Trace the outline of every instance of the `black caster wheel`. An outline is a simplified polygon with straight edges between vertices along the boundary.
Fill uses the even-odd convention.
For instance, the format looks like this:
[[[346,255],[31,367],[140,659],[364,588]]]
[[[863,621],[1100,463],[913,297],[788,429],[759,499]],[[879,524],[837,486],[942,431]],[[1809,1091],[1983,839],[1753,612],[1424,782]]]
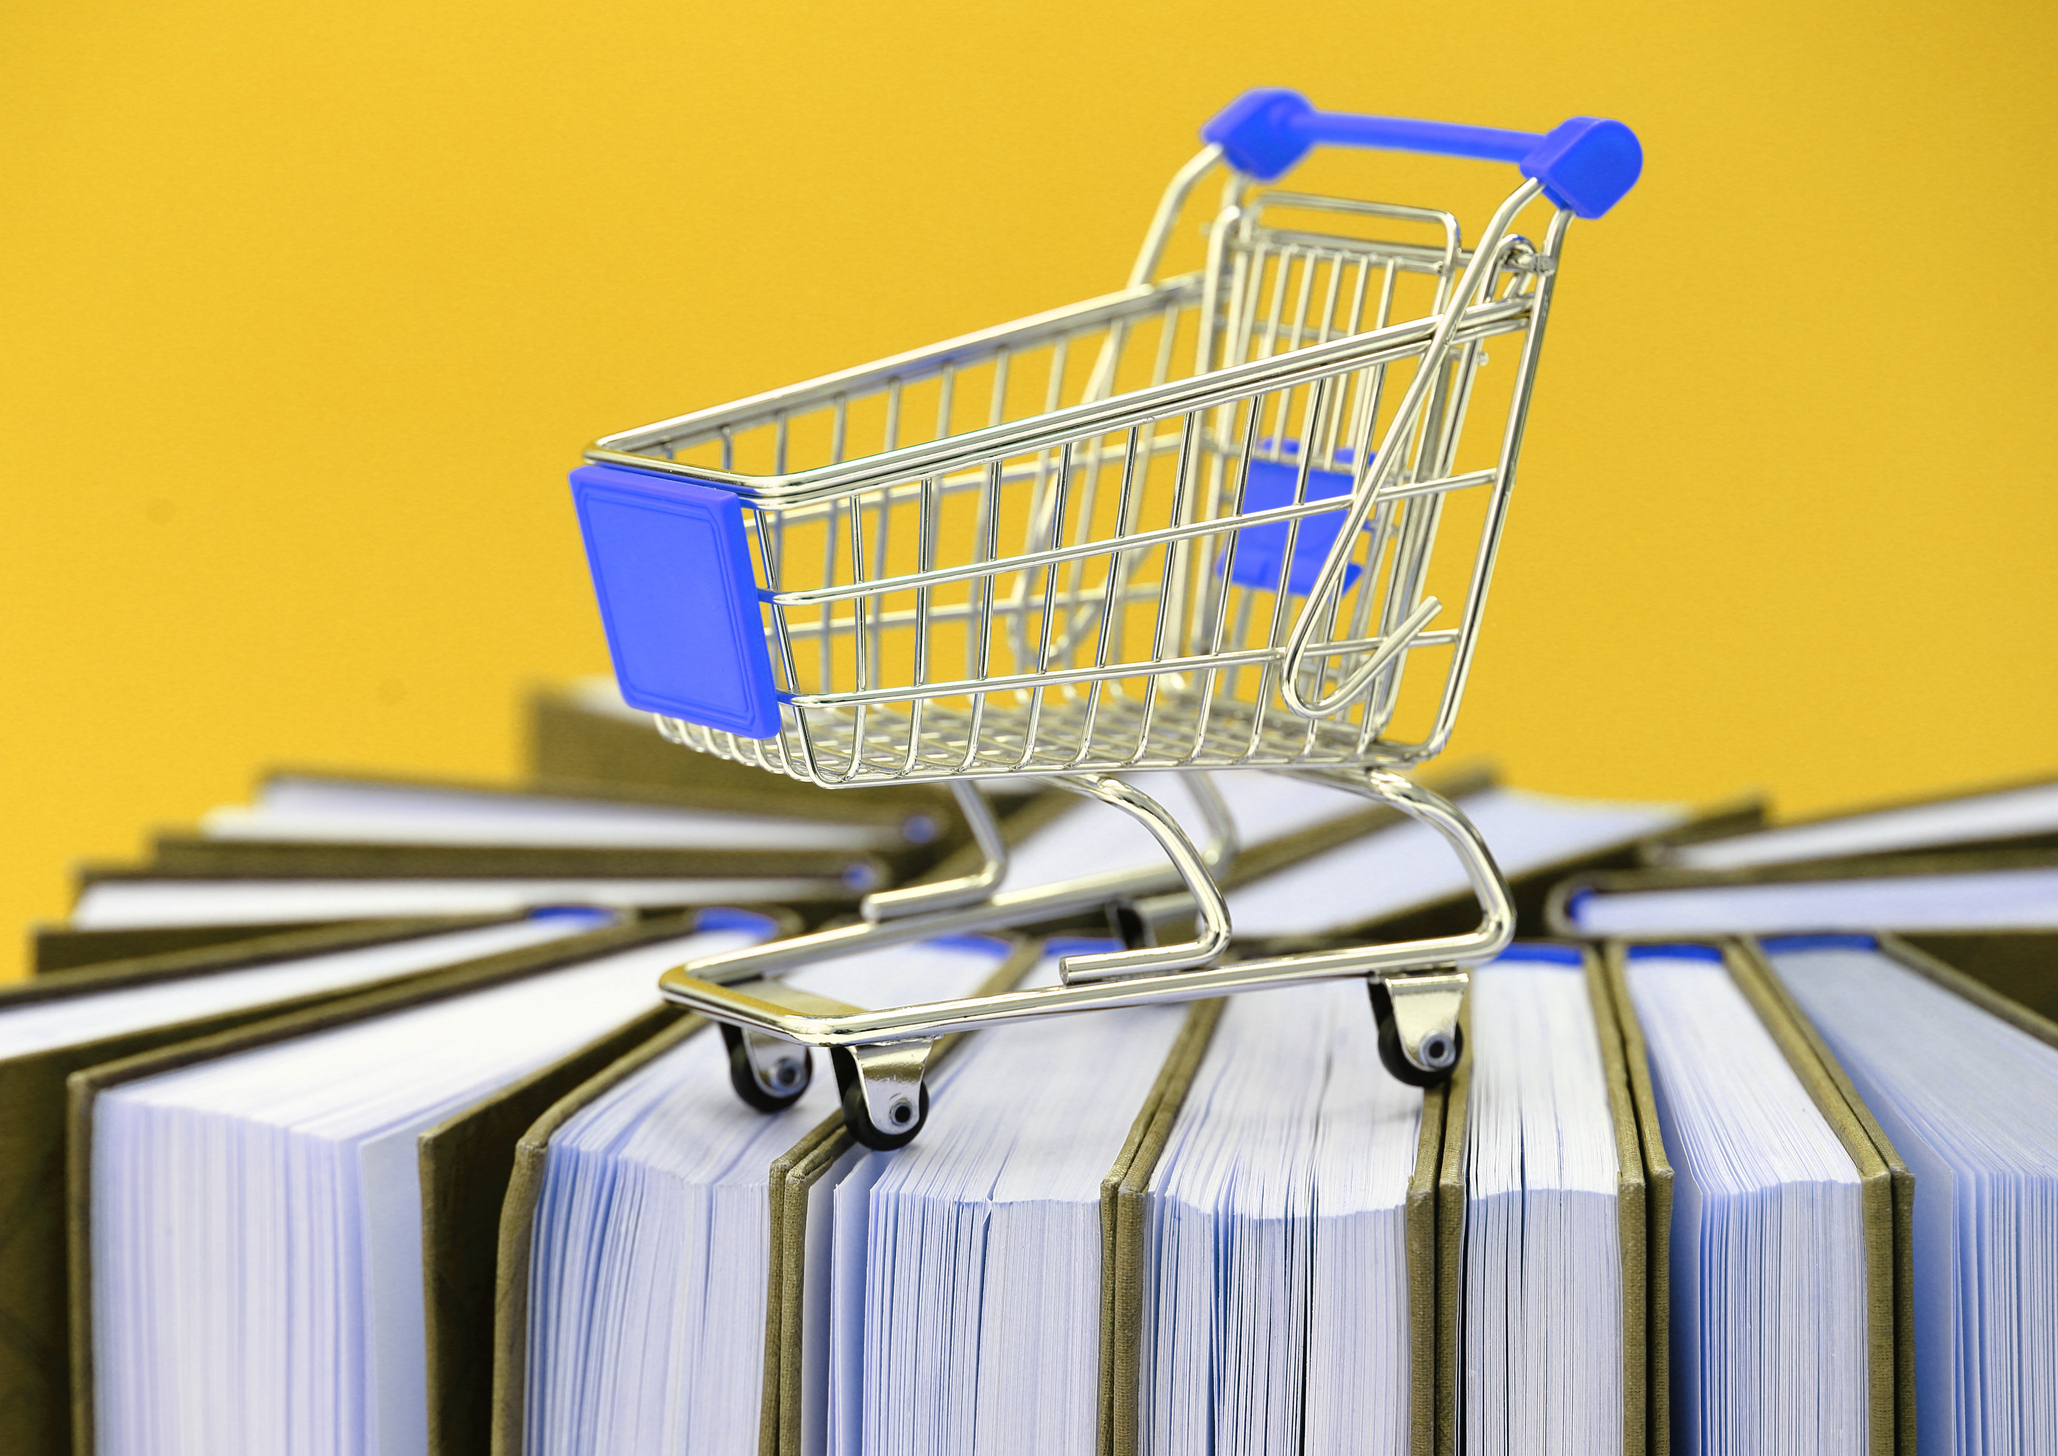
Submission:
[[[925,1125],[929,1110],[929,1094],[925,1081],[919,1085],[916,1103],[911,1106],[904,1098],[894,1103],[893,1112],[905,1122],[891,1131],[882,1131],[874,1125],[867,1107],[854,1058],[844,1048],[832,1048],[830,1055],[839,1086],[843,1119],[855,1140],[865,1147],[880,1151],[889,1151],[907,1146]]]
[[[807,1047],[796,1044],[784,1049],[786,1054],[775,1066],[774,1075],[780,1079],[780,1091],[771,1091],[761,1084],[753,1069],[741,1030],[725,1024],[720,1027],[728,1053],[730,1077],[734,1090],[747,1105],[767,1114],[782,1111],[799,1101],[812,1081],[812,1057]]]
[[[1424,1070],[1409,1060],[1403,1050],[1389,992],[1381,980],[1374,978],[1367,984],[1377,1024],[1379,1057],[1388,1073],[1403,1084],[1420,1088],[1436,1087],[1448,1082],[1462,1059],[1464,1043],[1462,1027],[1453,1027],[1448,1039],[1438,1032],[1425,1039],[1422,1050],[1426,1059],[1440,1064],[1436,1070]]]

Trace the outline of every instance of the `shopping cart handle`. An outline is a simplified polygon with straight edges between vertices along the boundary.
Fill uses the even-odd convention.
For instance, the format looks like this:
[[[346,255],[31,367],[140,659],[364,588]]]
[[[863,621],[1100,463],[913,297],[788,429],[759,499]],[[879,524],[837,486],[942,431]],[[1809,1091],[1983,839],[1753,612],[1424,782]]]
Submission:
[[[1204,126],[1202,139],[1217,145],[1234,168],[1260,181],[1273,181],[1294,167],[1316,143],[1417,152],[1516,163],[1525,176],[1541,181],[1548,200],[1584,218],[1600,218],[1628,193],[1640,175],[1643,154],[1634,133],[1619,121],[1575,116],[1545,134],[1397,118],[1317,111],[1302,95],[1283,87],[1249,90]]]

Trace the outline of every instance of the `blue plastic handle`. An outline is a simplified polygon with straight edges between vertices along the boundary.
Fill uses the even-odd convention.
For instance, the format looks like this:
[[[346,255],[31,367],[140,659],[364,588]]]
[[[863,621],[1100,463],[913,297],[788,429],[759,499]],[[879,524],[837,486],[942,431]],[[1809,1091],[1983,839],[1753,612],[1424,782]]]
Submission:
[[[1266,88],[1247,92],[1206,124],[1201,138],[1221,147],[1227,160],[1238,170],[1261,181],[1277,180],[1318,144],[1385,149],[1516,163],[1524,176],[1540,181],[1549,200],[1585,219],[1603,216],[1634,187],[1642,168],[1642,150],[1633,131],[1619,121],[1577,116],[1542,134],[1456,124],[1321,111],[1290,88]]]

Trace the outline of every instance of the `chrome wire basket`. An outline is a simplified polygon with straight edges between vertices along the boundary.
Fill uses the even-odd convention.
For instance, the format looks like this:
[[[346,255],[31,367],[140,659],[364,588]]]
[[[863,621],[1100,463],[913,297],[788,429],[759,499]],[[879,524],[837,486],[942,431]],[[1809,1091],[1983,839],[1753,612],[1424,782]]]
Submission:
[[[1456,808],[1397,773],[1440,752],[1454,728],[1498,549],[1563,245],[1572,218],[1602,215],[1636,182],[1642,153],[1621,123],[1578,117],[1544,135],[1317,111],[1292,91],[1253,91],[1216,117],[1161,201],[1123,291],[782,390],[601,438],[572,482],[621,693],[678,744],[830,787],[949,780],[988,856],[977,875],[872,896],[863,925],[702,962],[666,976],[665,993],[725,1023],[743,1092],[765,1106],[792,1101],[808,1075],[793,1043],[832,1047],[854,1131],[881,1146],[910,1138],[921,1121],[920,1069],[934,1036],[964,1026],[1353,974],[1369,977],[1399,1076],[1433,1082],[1455,1067],[1463,967],[1498,953],[1513,931],[1505,887],[1486,847]],[[1206,850],[1120,772],[1252,769],[1319,774],[1436,826],[1464,862],[1485,914],[1473,935],[1222,966],[1231,926],[1216,879],[1235,840],[1225,817]],[[1194,897],[1194,940],[1066,958],[1059,986],[973,1002],[873,1013],[806,1002],[761,977],[834,949],[1035,921],[1156,886]],[[996,895],[1006,855],[975,780],[1034,775],[1131,813],[1164,847],[1171,869]],[[1524,176],[1468,246],[1453,212],[1272,188],[1318,142],[1517,162]],[[1158,277],[1168,243],[1203,177],[1226,174],[1198,270]]]

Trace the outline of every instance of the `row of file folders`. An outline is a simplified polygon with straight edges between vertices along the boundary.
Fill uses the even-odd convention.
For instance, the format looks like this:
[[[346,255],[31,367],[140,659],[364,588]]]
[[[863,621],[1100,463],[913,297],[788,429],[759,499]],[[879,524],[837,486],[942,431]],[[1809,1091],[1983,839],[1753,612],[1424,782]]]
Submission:
[[[1445,781],[1511,878],[1525,938],[1473,975],[1459,1074],[1425,1093],[1385,1075],[1362,981],[1004,1027],[940,1047],[922,1137],[884,1154],[849,1141],[829,1076],[776,1115],[737,1100],[722,1038],[656,997],[662,969],[847,914],[862,891],[951,869],[965,837],[945,798],[916,789],[827,795],[671,750],[593,691],[537,706],[537,782],[516,790],[285,773],[129,866],[84,869],[71,920],[36,934],[37,977],[0,992],[0,1450],[86,1456],[566,1456],[692,1452],[831,1453],[2032,1452],[2058,1449],[2058,925],[2058,784],[2030,784],[1768,828],[1758,808],[1561,800],[1471,775]],[[1424,831],[1340,791],[1280,775],[1219,775],[1243,843],[1226,881],[1241,949],[1264,951],[1461,929],[1473,911],[1460,869]],[[1107,929],[1088,920],[827,959],[792,973],[802,989],[864,1006],[950,999],[1053,978],[1055,958]],[[1156,850],[1122,818],[1067,796],[1003,795],[1011,888],[1151,863]],[[1175,814],[1199,817],[1177,776],[1143,776]]]

